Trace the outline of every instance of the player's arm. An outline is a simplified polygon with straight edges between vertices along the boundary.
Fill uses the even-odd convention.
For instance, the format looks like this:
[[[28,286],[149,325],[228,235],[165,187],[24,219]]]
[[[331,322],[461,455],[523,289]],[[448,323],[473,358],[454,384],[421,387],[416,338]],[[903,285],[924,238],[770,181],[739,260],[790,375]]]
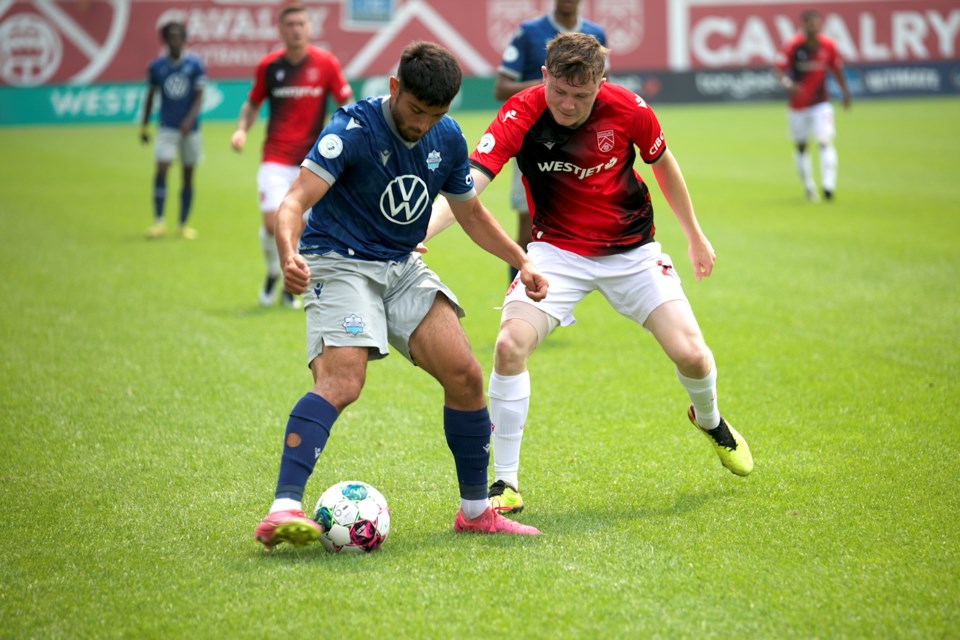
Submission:
[[[843,69],[841,65],[838,64],[832,67],[832,72],[842,93],[842,102],[844,109],[849,109],[851,100],[851,96]]]
[[[302,167],[281,203],[277,211],[275,238],[278,249],[278,255],[283,274],[284,287],[288,292],[298,295],[303,293],[309,284],[310,274],[307,264],[297,250],[298,244],[304,228],[303,213],[324,197],[330,187],[328,183],[311,171]]]
[[[248,130],[257,119],[259,109],[259,105],[253,105],[248,98],[242,105],[238,119],[237,126],[231,138],[231,145],[235,151],[241,151],[245,145]]]
[[[202,86],[195,89],[192,102],[189,110],[181,122],[179,130],[182,135],[186,135],[190,132],[199,113],[202,104],[203,90]]]
[[[701,230],[694,211],[691,198],[678,163],[670,150],[666,149],[663,153],[652,165],[652,169],[662,194],[676,217],[688,241],[688,253],[697,281],[712,273],[716,255],[710,243]]]
[[[448,201],[453,216],[473,242],[485,250],[503,260],[518,270],[521,282],[525,287],[527,296],[533,300],[541,300],[546,296],[548,284],[546,279],[536,268],[525,252],[505,231],[489,210],[482,203],[478,196],[466,201]]]
[[[148,87],[144,102],[144,109],[140,131],[140,139],[142,144],[148,144],[150,140],[149,127],[149,122],[152,110],[152,106],[155,89],[154,85],[148,82]]]

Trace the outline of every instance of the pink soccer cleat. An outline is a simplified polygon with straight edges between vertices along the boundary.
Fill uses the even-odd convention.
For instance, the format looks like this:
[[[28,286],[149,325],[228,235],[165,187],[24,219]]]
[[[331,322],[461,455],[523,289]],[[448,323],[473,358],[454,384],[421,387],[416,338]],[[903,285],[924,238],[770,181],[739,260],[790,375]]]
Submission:
[[[283,510],[270,513],[260,521],[255,530],[255,539],[263,544],[268,551],[282,542],[287,542],[297,547],[306,545],[318,540],[322,532],[320,525],[307,517],[302,510]]]
[[[501,515],[488,507],[481,515],[474,519],[469,519],[465,517],[462,510],[458,511],[454,524],[454,530],[458,533],[497,533],[521,535],[541,535],[540,531],[534,527],[517,522]]]

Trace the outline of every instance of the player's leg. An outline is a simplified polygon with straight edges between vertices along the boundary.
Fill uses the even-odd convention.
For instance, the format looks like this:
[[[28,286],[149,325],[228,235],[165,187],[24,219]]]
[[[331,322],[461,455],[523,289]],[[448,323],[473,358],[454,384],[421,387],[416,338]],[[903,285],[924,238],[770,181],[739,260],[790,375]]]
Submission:
[[[492,441],[495,477],[488,493],[493,508],[501,512],[520,512],[524,507],[519,481],[520,451],[531,399],[531,381],[527,363],[537,346],[561,324],[565,326],[575,323],[572,310],[595,286],[588,275],[594,270],[590,259],[557,249],[544,243],[533,243],[528,247],[532,258],[550,283],[550,292],[547,299],[536,303],[530,300],[519,285],[509,290],[504,303],[494,356],[494,368],[488,383],[489,406],[493,425]]]
[[[809,109],[788,109],[788,123],[789,135],[795,146],[794,157],[795,166],[804,188],[806,196],[811,202],[816,202],[818,198],[813,173],[812,157],[808,148],[807,141],[811,134],[810,114]]]
[[[323,282],[323,288],[313,289],[306,308],[307,360],[313,375],[314,385],[294,406],[287,423],[274,499],[269,513],[256,528],[255,537],[268,549],[283,541],[299,545],[314,541],[320,536],[320,528],[302,513],[302,498],[305,486],[326,443],[333,424],[343,409],[357,399],[365,382],[366,368],[369,360],[387,354],[387,325],[377,288],[370,285],[366,274],[351,270],[344,272],[339,266],[341,259],[335,256],[306,256],[313,284]],[[353,333],[344,330],[343,319],[352,313],[364,319],[363,331]]]
[[[281,274],[275,237],[276,213],[282,200],[299,171],[299,167],[283,165],[276,163],[262,163],[258,170],[257,179],[261,217],[261,225],[259,229],[259,240],[266,269],[266,276],[259,295],[260,306],[269,307],[276,301],[278,291],[282,291]],[[299,307],[299,299],[291,294],[285,293],[283,297],[286,306]]]
[[[724,466],[736,475],[745,476],[753,470],[753,460],[747,443],[720,414],[717,402],[717,372],[712,353],[707,346],[687,300],[673,300],[663,303],[651,312],[643,326],[653,334],[664,351],[675,364],[678,379],[686,390],[691,402],[687,416],[709,439]]]
[[[831,201],[836,190],[838,158],[833,142],[835,135],[834,110],[832,104],[827,101],[812,108],[812,120],[813,136],[816,140],[819,147],[819,161],[821,177],[821,185],[825,200]]]
[[[201,142],[199,130],[180,137],[180,157],[182,168],[182,181],[180,195],[180,205],[177,235],[186,239],[194,239],[198,236],[196,230],[187,225],[191,212],[193,199],[193,183],[194,169],[199,162]]]
[[[494,370],[491,374],[488,385],[489,404],[493,426],[492,440],[495,478],[488,493],[493,508],[498,511],[519,513],[524,507],[519,488],[519,462],[523,433],[529,410],[531,387],[527,361],[539,344],[560,323],[538,307],[521,301],[511,301],[504,305],[501,318],[501,325],[496,342],[494,358]]]
[[[443,422],[446,441],[454,458],[460,497],[460,506],[453,526],[457,532],[500,533],[531,535],[539,533],[536,529],[510,521],[491,510],[486,496],[491,424],[484,398],[482,372],[459,321],[464,314],[454,295],[422,261],[419,255],[415,253],[405,263],[392,266],[384,299],[389,326],[391,345],[413,363],[426,371],[440,383],[444,392]]]
[[[155,144],[155,172],[153,178],[152,198],[153,202],[153,224],[146,230],[146,238],[151,239],[162,238],[165,234],[164,211],[167,192],[167,182],[168,170],[175,157],[176,151],[176,137],[180,132],[166,128],[161,127],[156,131]]]
[[[598,282],[601,293],[617,311],[641,325],[653,335],[676,368],[678,379],[687,391],[691,404],[688,414],[697,426],[708,436],[723,464],[739,475],[747,475],[752,469],[752,460],[746,442],[721,418],[717,403],[716,370],[714,360],[684,293],[670,256],[662,252],[659,243],[653,242],[625,253],[598,259]]]
[[[454,524],[456,532],[495,533],[534,535],[540,533],[537,529],[507,519],[491,509],[487,497],[487,471],[489,456],[491,422],[484,399],[482,373],[479,363],[473,355],[454,308],[442,294],[437,294],[434,304],[410,338],[410,355],[414,362],[439,381],[444,390],[444,406],[443,417],[445,437],[455,462],[461,502]]]
[[[269,511],[256,528],[254,537],[269,550],[280,543],[286,542],[299,546],[316,541],[321,533],[320,526],[306,516],[301,505],[306,484],[327,442],[331,428],[342,410],[358,398],[364,382],[368,350],[364,347],[328,347],[310,363],[315,385],[295,405],[291,411],[286,426],[274,499]]]

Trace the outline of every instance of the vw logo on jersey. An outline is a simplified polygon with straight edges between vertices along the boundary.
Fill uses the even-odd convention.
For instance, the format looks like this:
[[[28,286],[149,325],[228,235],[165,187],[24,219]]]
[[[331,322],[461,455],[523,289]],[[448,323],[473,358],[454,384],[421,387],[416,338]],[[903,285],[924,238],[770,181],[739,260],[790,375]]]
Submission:
[[[418,175],[402,175],[392,180],[381,195],[380,203],[381,213],[390,221],[397,224],[404,225],[413,223],[431,207],[427,185]]]
[[[185,97],[189,90],[189,82],[186,76],[181,73],[174,73],[167,77],[164,83],[164,91],[171,99],[179,99]]]

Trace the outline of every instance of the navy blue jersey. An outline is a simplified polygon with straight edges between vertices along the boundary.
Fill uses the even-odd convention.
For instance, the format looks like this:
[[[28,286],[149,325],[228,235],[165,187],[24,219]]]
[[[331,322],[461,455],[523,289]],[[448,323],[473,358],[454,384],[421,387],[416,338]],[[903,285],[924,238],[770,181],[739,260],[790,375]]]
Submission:
[[[556,22],[551,13],[521,23],[504,52],[497,71],[516,81],[522,82],[542,78],[541,68],[545,61],[547,43],[561,32],[579,32],[594,36],[601,44],[606,47],[606,37],[603,28],[596,23],[580,18],[574,28],[569,30]]]
[[[389,109],[388,97],[371,97],[338,109],[311,148],[301,166],[313,172],[332,187],[312,208],[300,244],[300,253],[325,253],[332,250],[343,255],[365,260],[404,260],[425,237],[433,201],[439,192],[450,200],[465,201],[475,196],[466,143],[458,123],[446,115],[416,143],[406,142],[398,133]]]
[[[151,62],[148,68],[148,83],[159,91],[161,102],[159,114],[160,127],[178,128],[190,109],[196,91],[202,89],[206,83],[206,76],[202,61],[195,54],[186,54],[176,61],[166,56],[158,57]],[[194,122],[192,130],[197,130],[199,126],[199,115]]]

